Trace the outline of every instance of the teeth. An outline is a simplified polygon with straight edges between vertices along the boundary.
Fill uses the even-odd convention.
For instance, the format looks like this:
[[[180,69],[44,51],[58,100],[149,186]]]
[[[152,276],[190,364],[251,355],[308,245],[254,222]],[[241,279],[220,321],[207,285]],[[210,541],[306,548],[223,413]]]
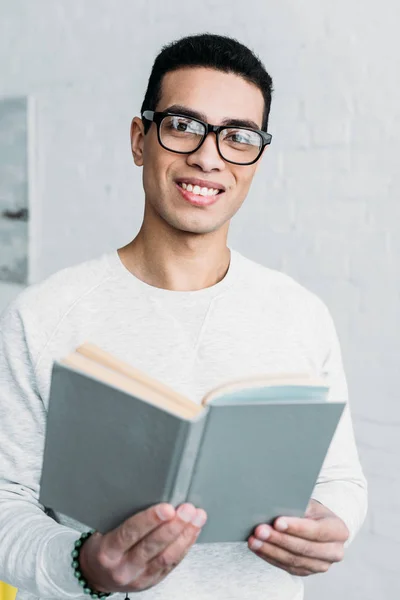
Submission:
[[[201,187],[197,185],[193,186],[192,184],[187,184],[183,182],[179,184],[182,188],[188,191],[197,195],[206,196],[214,196],[218,194],[219,193],[219,189],[208,188],[206,187]]]

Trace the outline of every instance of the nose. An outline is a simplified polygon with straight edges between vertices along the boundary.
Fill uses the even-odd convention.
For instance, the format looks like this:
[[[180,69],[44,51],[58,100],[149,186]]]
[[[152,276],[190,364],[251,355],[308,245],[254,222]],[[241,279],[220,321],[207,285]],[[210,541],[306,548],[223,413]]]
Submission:
[[[205,172],[210,172],[214,170],[222,171],[225,167],[225,162],[220,155],[218,151],[216,137],[215,133],[209,132],[200,148],[187,156],[187,163],[191,166],[196,166]]]

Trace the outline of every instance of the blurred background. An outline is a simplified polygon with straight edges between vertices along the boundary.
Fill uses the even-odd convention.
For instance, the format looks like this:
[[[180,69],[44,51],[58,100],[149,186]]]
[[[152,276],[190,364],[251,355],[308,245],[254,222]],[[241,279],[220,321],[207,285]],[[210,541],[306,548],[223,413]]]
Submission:
[[[306,578],[306,600],[393,599],[400,591],[398,560],[400,553],[400,412],[398,375],[400,363],[400,47],[398,32],[400,6],[397,0],[351,2],[347,1],[245,0],[147,2],[143,0],[86,1],[78,0],[0,0],[0,311],[25,287],[62,268],[94,257],[130,242],[140,226],[143,207],[141,171],[132,164],[129,140],[130,121],[139,111],[153,60],[163,44],[188,34],[207,31],[235,36],[258,54],[275,81],[269,130],[274,136],[246,202],[232,222],[229,244],[249,257],[269,267],[282,270],[319,295],[326,302],[334,318],[341,342],[360,457],[370,486],[370,509],[365,525],[341,562],[326,574]],[[12,600],[15,590],[0,584],[0,600]]]

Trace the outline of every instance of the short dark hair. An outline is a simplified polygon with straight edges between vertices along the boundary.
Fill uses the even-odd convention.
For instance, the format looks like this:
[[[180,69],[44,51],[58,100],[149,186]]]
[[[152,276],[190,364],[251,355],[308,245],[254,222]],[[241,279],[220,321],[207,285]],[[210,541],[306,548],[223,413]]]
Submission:
[[[265,104],[263,117],[262,130],[267,130],[273,88],[272,79],[259,58],[247,47],[235,39],[230,37],[206,33],[184,37],[164,46],[156,58],[149,78],[148,85],[141,110],[141,115],[146,110],[155,110],[161,99],[162,80],[166,73],[187,67],[205,67],[239,75],[247,81],[256,85],[263,94]],[[145,120],[144,125],[146,134],[152,122]]]

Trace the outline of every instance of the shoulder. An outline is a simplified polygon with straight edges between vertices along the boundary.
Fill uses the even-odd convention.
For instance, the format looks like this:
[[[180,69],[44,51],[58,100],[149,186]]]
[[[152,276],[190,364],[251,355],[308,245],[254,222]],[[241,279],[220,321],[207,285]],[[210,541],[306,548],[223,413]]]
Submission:
[[[39,282],[28,286],[5,308],[0,317],[0,331],[5,335],[8,330],[18,330],[32,350],[34,355],[39,353],[52,333],[61,321],[74,307],[83,298],[99,290],[113,275],[109,262],[110,253],[106,253],[93,259],[61,269]]]
[[[307,343],[316,348],[318,353],[325,354],[332,343],[337,343],[337,330],[331,313],[326,303],[314,292],[306,287],[294,278],[282,272],[265,266],[241,255],[237,258],[241,265],[241,286],[245,293],[247,306],[253,305],[255,314],[264,315],[268,321],[271,314],[278,315],[282,323],[302,340],[302,343]]]
[[[109,254],[104,254],[100,256],[62,269],[56,272],[39,282],[31,285],[21,292],[17,298],[16,303],[21,311],[25,312],[30,309],[34,308],[45,311],[50,309],[63,311],[68,309],[73,303],[84,295],[90,293],[112,276],[107,258]]]
[[[286,328],[301,341],[302,345],[308,347],[311,354],[316,357],[317,362],[324,361],[333,347],[337,348],[339,343],[335,324],[331,313],[326,303],[315,293],[287,274],[268,267],[240,255],[242,270],[241,285],[245,292],[248,305],[253,304],[254,312],[259,315],[265,315],[267,320],[273,315],[278,318],[280,323],[284,323]]]
[[[241,273],[242,285],[245,285],[247,289],[254,291],[261,300],[278,302],[284,307],[295,312],[309,312],[316,313],[321,316],[329,312],[325,303],[318,295],[306,287],[294,278],[283,272],[266,266],[252,260],[240,254],[239,257],[241,268]]]

